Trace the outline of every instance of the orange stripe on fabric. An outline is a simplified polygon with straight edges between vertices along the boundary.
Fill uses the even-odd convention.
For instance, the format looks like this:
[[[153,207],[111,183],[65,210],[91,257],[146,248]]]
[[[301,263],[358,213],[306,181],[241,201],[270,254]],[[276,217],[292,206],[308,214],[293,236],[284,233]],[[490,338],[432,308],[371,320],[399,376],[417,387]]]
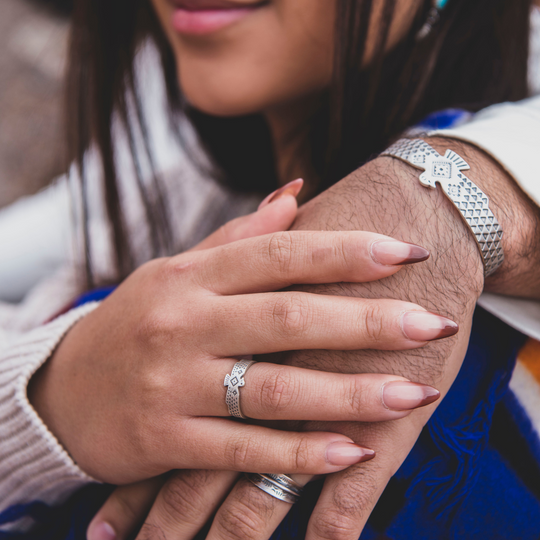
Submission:
[[[533,339],[529,339],[519,352],[518,359],[525,365],[527,369],[540,384],[540,342]]]

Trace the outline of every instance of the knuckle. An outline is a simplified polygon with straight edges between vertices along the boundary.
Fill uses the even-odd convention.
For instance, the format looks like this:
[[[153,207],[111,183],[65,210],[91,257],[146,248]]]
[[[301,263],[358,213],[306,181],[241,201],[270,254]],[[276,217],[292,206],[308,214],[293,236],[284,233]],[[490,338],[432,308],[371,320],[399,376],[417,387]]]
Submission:
[[[270,412],[277,412],[294,406],[298,393],[294,378],[289,375],[286,369],[282,368],[277,368],[275,374],[265,377],[261,384],[260,391],[260,408]]]
[[[226,539],[243,540],[249,540],[261,537],[261,531],[264,531],[270,518],[271,518],[275,508],[275,500],[270,497],[247,482],[243,481],[236,485],[232,499],[222,506],[217,515],[215,522],[219,532],[218,537]]]
[[[166,540],[166,536],[164,531],[160,526],[146,522],[145,522],[141,528],[138,535],[137,534],[136,540]]]
[[[354,258],[351,257],[351,247],[348,241],[347,237],[340,235],[335,239],[334,250],[336,255],[338,259],[342,264],[344,268],[354,270],[356,265],[354,263]]]
[[[372,343],[380,343],[384,333],[383,310],[379,304],[374,301],[369,301],[364,307],[363,317],[360,320],[362,321],[365,334],[368,340]]]
[[[177,322],[172,314],[166,309],[160,309],[157,307],[146,310],[141,318],[135,331],[137,336],[142,340],[158,346],[162,341],[167,339],[175,329]]]
[[[357,540],[359,533],[356,521],[350,517],[342,514],[329,511],[330,512],[319,512],[313,519],[312,527],[316,537],[326,540]]]
[[[219,537],[234,539],[244,539],[249,540],[258,538],[263,527],[264,523],[260,516],[250,505],[241,502],[233,506],[229,505],[221,510],[217,523],[221,533]]]
[[[292,293],[280,297],[273,303],[271,316],[273,325],[276,333],[281,336],[296,337],[304,335],[311,325],[312,316],[310,306],[306,296],[298,293]]]
[[[268,241],[268,258],[271,265],[278,274],[287,274],[290,272],[293,260],[293,249],[294,243],[292,235],[287,232],[278,232],[270,235]]]
[[[315,458],[316,457],[312,455],[310,441],[307,437],[302,437],[297,441],[296,441],[292,450],[291,455],[292,459],[292,463],[296,471],[300,472],[306,470],[308,465],[316,462]]]
[[[162,261],[157,274],[158,283],[161,289],[165,287],[171,290],[178,290],[179,282],[182,282],[183,288],[186,283],[197,283],[198,279],[202,273],[204,266],[203,262],[204,256],[197,252],[191,252],[160,260]]]
[[[361,378],[354,376],[348,378],[348,382],[345,399],[342,401],[346,404],[347,412],[352,412],[356,417],[359,411],[362,411],[369,406],[369,397],[363,384]]]
[[[361,526],[370,512],[376,500],[380,480],[375,466],[364,466],[352,467],[346,471],[339,484],[332,495],[332,507],[322,508],[313,514],[311,524],[316,537],[326,540],[357,540],[360,534]]]
[[[178,473],[164,485],[160,494],[162,504],[162,508],[165,514],[175,521],[181,520],[188,523],[199,523],[201,513],[204,509],[206,504],[204,495],[205,487],[208,481],[208,476],[207,471],[191,470]]]
[[[249,461],[256,460],[259,453],[258,445],[250,438],[240,436],[235,438],[226,446],[226,459],[231,465],[232,470],[245,471]]]

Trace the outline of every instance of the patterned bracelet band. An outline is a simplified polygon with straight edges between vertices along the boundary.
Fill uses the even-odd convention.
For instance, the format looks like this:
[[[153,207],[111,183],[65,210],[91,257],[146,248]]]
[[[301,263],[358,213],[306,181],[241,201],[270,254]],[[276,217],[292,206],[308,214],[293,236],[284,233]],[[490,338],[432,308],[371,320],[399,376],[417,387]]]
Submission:
[[[471,168],[458,154],[448,149],[443,157],[425,141],[418,139],[400,139],[380,155],[395,157],[425,171],[419,177],[420,183],[426,187],[435,189],[438,182],[441,186],[444,193],[456,207],[474,235],[480,251],[484,266],[484,273],[485,277],[494,273],[503,262],[504,256],[501,241],[503,232],[496,218],[490,209],[488,197],[470,180],[462,172]]]

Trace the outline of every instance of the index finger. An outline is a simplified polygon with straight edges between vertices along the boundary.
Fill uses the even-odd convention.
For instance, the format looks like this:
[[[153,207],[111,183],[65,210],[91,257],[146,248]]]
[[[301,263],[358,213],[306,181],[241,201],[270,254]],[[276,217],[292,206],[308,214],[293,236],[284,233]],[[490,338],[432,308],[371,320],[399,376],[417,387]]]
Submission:
[[[272,291],[296,284],[305,284],[372,281],[387,277],[399,271],[402,265],[425,261],[430,253],[422,247],[395,240],[389,237],[369,232],[347,231],[328,232],[300,231],[275,233],[239,241],[199,253],[190,267],[198,269],[194,275],[198,284],[214,293],[224,295],[241,294]],[[179,268],[186,268],[186,256],[182,255],[170,262],[174,265],[178,263]]]

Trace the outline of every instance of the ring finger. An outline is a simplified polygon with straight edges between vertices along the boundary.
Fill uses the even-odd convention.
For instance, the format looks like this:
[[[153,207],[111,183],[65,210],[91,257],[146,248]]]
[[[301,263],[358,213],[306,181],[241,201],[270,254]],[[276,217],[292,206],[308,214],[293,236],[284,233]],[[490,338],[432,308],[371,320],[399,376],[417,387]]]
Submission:
[[[225,397],[224,378],[226,373],[232,376],[231,391],[239,392],[238,400],[243,415],[253,419],[272,420],[364,421],[368,422],[394,420],[408,415],[412,410],[436,401],[440,393],[432,387],[415,383],[394,375],[368,374],[338,374],[260,362],[253,364],[242,377],[234,377],[232,370],[236,362],[232,360],[221,359],[207,361],[197,366],[197,376],[201,384],[193,388],[199,399],[192,399],[191,416],[230,416]]]
[[[206,540],[267,540],[286,516],[291,508],[291,504],[284,502],[273,497],[258,488],[245,478],[241,478],[235,485],[225,501],[219,509],[214,519]],[[289,475],[293,479],[303,487],[312,477],[304,475]]]

